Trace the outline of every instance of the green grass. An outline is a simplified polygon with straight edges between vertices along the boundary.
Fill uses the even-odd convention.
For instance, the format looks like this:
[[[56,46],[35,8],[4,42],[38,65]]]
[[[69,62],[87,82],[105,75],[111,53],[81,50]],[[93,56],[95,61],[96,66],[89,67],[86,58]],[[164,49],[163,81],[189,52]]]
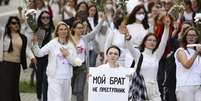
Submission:
[[[31,86],[28,81],[20,81],[20,88],[19,86],[20,92],[25,93],[35,93],[36,89],[35,91],[35,88],[36,87],[34,83],[34,86]]]

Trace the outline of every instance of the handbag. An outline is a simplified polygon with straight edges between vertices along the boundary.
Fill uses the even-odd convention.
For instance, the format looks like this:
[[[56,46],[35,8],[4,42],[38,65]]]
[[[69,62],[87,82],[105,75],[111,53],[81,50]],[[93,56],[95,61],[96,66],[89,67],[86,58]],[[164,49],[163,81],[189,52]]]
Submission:
[[[129,95],[128,100],[131,101],[146,101],[148,100],[148,96],[146,87],[144,79],[142,74],[140,74],[140,71],[143,58],[143,56],[141,53],[139,60],[138,65],[137,63],[137,68],[132,77],[132,81],[131,85],[129,89]]]
[[[165,66],[164,75],[164,80],[162,84],[162,101],[177,101],[175,92],[176,88],[176,66],[174,54],[173,52],[169,57],[166,58],[165,62],[166,62],[164,67],[163,65],[163,69]]]

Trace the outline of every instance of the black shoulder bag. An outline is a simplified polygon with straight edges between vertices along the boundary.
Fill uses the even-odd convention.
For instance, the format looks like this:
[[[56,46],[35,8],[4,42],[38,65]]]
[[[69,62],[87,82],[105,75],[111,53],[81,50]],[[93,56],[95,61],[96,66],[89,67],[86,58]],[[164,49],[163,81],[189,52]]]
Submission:
[[[132,77],[132,84],[130,86],[129,91],[129,95],[128,100],[131,101],[143,101],[147,100],[146,101],[148,100],[148,96],[146,87],[144,79],[142,74],[140,74],[141,66],[143,58],[143,56],[141,53],[139,60],[138,65],[137,63],[137,68]]]

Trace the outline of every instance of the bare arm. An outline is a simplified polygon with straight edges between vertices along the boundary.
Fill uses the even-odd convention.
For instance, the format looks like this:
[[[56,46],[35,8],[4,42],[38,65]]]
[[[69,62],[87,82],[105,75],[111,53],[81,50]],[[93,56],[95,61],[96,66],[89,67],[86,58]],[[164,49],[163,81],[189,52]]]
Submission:
[[[98,22],[98,25],[93,29],[95,30],[93,30],[89,33],[84,36],[83,38],[86,38],[88,40],[93,40],[95,38],[96,34],[98,34],[99,33],[101,28],[104,21],[104,20],[103,18],[99,24]]]
[[[191,57],[188,59],[185,52],[184,53],[184,49],[180,49],[176,52],[176,56],[178,60],[183,66],[184,68],[189,69],[190,69],[195,60],[198,55],[198,53],[196,50],[193,54],[192,57]]]
[[[112,44],[114,33],[113,31],[109,30],[108,33],[108,35],[105,42],[104,48],[104,52],[106,52],[107,48],[109,48]]]

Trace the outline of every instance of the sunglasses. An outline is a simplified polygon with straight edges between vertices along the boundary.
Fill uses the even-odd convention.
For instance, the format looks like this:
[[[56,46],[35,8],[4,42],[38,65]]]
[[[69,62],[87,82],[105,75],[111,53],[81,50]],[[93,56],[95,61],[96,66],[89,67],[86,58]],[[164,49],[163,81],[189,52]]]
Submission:
[[[42,16],[41,19],[49,19],[51,17],[47,16]]]
[[[15,25],[19,23],[17,22],[11,22],[11,24]]]

